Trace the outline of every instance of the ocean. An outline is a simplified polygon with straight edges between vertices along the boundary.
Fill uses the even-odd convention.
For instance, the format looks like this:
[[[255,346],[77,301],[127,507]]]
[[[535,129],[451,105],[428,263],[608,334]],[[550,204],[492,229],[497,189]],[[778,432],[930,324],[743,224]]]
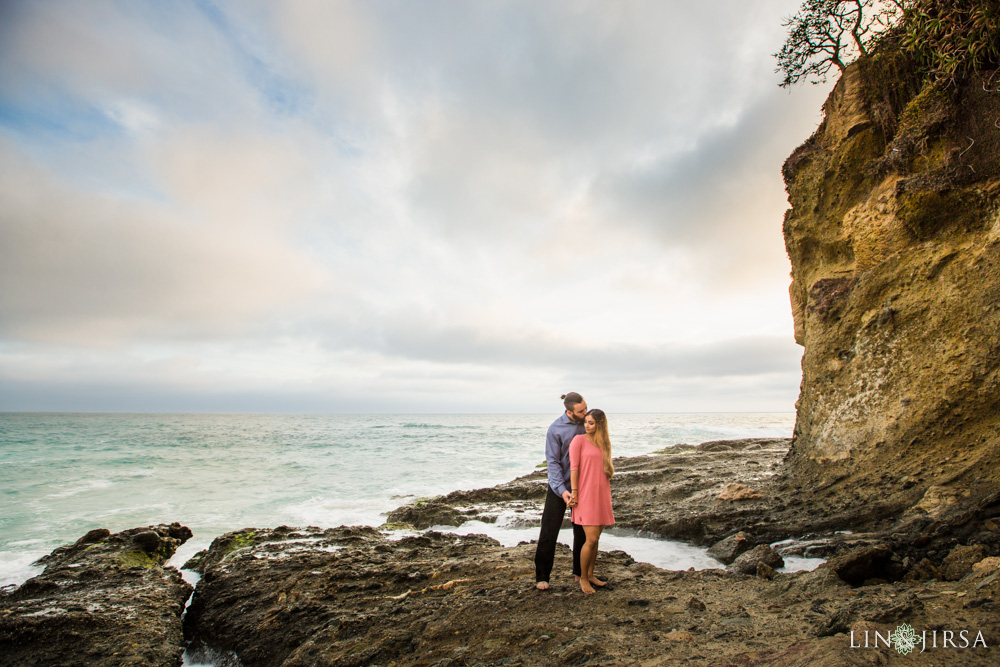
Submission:
[[[0,511],[0,586],[19,584],[41,571],[31,563],[58,546],[74,541],[91,529],[104,527],[114,532],[139,526],[177,521],[193,529],[194,536],[170,562],[179,565],[219,534],[247,527],[381,525],[385,513],[415,498],[494,485],[531,472],[544,461],[544,431],[558,413],[497,415],[378,415],[12,413],[0,413],[0,469],[2,473],[2,507]],[[675,444],[748,437],[791,437],[794,413],[630,414],[608,415],[614,456],[643,455]],[[702,549],[613,531],[602,538],[602,549],[622,548],[638,559],[674,569],[714,566]],[[465,525],[455,532],[483,532],[508,545],[536,537],[537,530],[499,523]]]

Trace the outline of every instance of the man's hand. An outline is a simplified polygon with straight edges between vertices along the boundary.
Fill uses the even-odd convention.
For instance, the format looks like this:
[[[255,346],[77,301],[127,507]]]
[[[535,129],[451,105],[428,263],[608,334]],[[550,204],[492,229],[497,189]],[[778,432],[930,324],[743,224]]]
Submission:
[[[564,491],[561,495],[562,498],[567,505],[569,505],[571,501],[571,493],[568,491]]]

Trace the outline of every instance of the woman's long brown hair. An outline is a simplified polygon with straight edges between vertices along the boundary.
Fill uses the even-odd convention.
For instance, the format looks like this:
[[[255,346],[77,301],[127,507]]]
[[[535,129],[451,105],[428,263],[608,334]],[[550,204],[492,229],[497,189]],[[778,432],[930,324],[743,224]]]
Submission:
[[[614,476],[614,467],[612,461],[610,440],[606,415],[602,410],[594,408],[588,411],[587,416],[593,417],[596,426],[594,434],[591,438],[594,443],[601,451],[603,455],[603,468],[609,480]]]

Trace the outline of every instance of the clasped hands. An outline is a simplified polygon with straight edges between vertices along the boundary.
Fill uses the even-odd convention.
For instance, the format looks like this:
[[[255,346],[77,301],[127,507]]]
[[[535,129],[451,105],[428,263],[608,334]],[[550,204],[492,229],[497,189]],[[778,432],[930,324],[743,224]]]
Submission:
[[[568,507],[575,507],[578,503],[577,492],[564,491],[562,495],[563,499],[566,503]]]

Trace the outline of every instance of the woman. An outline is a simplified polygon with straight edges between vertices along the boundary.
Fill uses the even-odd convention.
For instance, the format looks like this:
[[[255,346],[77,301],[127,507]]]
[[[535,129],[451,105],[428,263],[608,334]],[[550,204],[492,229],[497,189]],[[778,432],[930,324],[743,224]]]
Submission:
[[[610,479],[614,473],[606,415],[602,410],[593,409],[586,413],[584,421],[585,434],[575,436],[571,442],[569,450],[571,473],[571,492],[572,522],[582,526],[587,538],[581,550],[580,563],[581,571],[580,584],[584,594],[594,594],[594,586],[601,587],[607,584],[593,576],[600,536],[605,526],[614,524],[611,500]]]

